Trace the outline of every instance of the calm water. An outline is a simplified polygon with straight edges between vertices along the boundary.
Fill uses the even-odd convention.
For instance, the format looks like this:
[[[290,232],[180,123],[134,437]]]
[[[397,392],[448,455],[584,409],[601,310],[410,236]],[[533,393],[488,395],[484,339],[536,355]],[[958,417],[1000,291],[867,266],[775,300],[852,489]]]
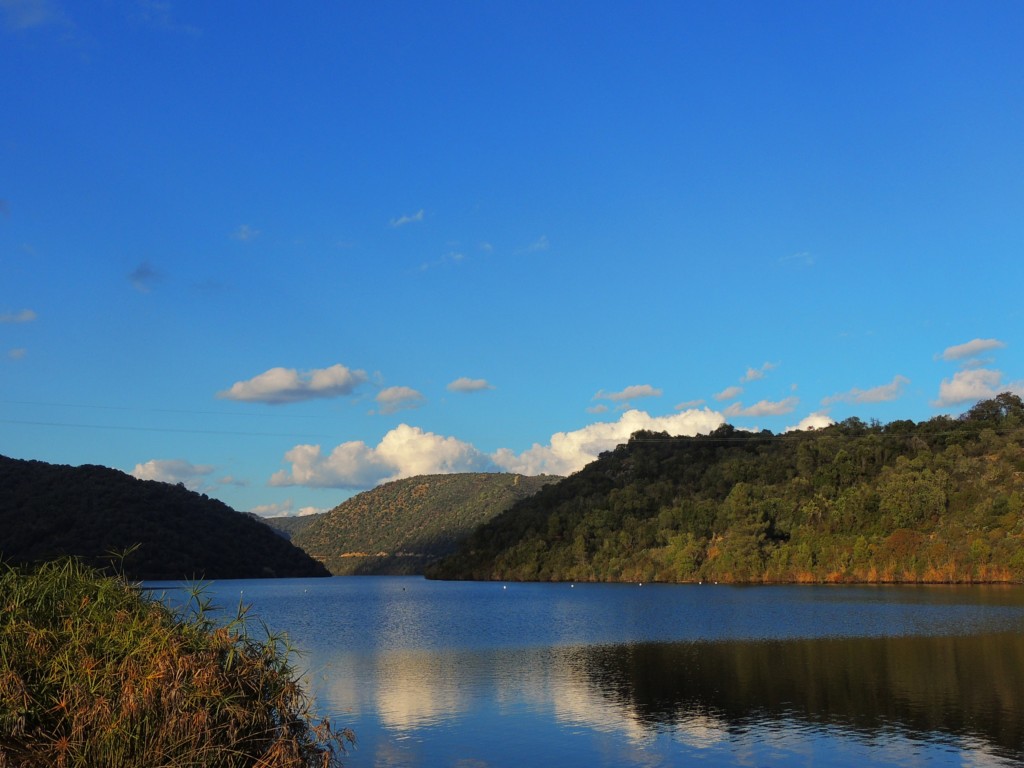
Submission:
[[[241,596],[272,629],[285,629],[299,649],[321,712],[357,733],[358,745],[344,760],[349,768],[400,766],[514,767],[531,766],[816,766],[1009,766],[1024,763],[1024,587],[734,587],[710,585],[574,585],[429,582],[415,577],[338,577],[330,579],[215,582],[209,589],[219,605],[235,605]]]

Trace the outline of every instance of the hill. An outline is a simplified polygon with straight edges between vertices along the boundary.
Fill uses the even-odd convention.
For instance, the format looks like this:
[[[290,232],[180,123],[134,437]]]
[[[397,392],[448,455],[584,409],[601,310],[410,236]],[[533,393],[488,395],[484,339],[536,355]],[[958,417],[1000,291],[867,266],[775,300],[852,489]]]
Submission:
[[[821,430],[782,434],[742,432],[726,424],[709,435],[685,439],[643,431],[573,475],[510,508],[465,540],[458,551],[427,570],[433,578],[530,580],[798,582],[953,582],[1024,581],[1024,404],[1018,396],[1006,393],[979,403],[958,419],[939,417],[923,422],[865,423],[855,417]]]
[[[139,545],[123,562],[125,577],[142,580],[206,578],[210,579],[309,576],[328,576],[322,565],[260,523],[218,501],[179,486],[137,479],[119,471],[95,465],[75,467],[0,457],[0,560],[12,564],[41,562],[70,554],[93,566],[109,566],[111,554]]]
[[[357,495],[324,514],[312,516],[310,520],[289,531],[294,543],[322,562],[335,574],[402,574],[421,573],[427,564],[454,550],[458,542],[479,525],[494,517],[517,501],[531,496],[544,486],[560,478],[552,476],[532,477],[498,473],[462,473],[420,476],[393,481]],[[274,518],[265,521],[275,526]]]

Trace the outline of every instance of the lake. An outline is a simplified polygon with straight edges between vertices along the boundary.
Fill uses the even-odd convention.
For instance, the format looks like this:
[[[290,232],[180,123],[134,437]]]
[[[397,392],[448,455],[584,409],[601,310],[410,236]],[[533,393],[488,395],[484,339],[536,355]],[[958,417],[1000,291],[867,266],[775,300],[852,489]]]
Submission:
[[[336,577],[328,579],[221,581],[207,587],[216,604],[235,607],[241,597],[272,630],[285,630],[304,654],[300,661],[321,713],[356,732],[358,743],[343,761],[350,768],[398,766],[485,768],[536,766],[751,766],[1009,766],[1024,763],[1024,587],[950,587],[643,585],[433,582],[417,577]]]

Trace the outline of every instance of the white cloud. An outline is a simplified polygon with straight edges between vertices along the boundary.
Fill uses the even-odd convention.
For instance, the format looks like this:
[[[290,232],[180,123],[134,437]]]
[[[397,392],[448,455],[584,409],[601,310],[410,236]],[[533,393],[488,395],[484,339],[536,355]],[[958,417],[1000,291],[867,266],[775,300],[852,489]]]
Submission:
[[[758,380],[763,379],[767,372],[777,367],[777,364],[769,362],[765,362],[759,369],[752,368],[748,368],[745,374],[741,379],[741,383],[747,383]]]
[[[413,223],[418,223],[423,221],[425,216],[425,211],[422,209],[413,214],[409,214],[394,218],[390,222],[390,226],[393,228],[398,228]]]
[[[189,489],[196,490],[203,487],[204,478],[214,471],[214,467],[210,465],[196,465],[182,459],[154,459],[136,465],[130,474],[139,479],[156,481],[173,484],[182,483]]]
[[[743,388],[738,386],[731,386],[713,395],[714,399],[721,402],[722,401],[733,399],[743,393]]]
[[[470,444],[451,437],[444,437],[402,423],[385,435],[376,447],[371,447],[360,441],[347,442],[334,448],[329,455],[324,455],[319,445],[298,445],[285,454],[285,460],[292,465],[290,470],[281,470],[271,477],[270,486],[298,485],[354,489],[366,489],[386,481],[423,474],[496,471],[494,461]]]
[[[958,372],[950,379],[943,379],[940,384],[939,397],[931,404],[935,407],[943,407],[992,398],[1004,391],[1009,391],[1024,396],[1024,381],[1002,384],[1002,373],[997,370],[978,368]]]
[[[678,411],[701,406],[705,404],[705,400],[701,399],[694,400],[686,401],[677,404],[673,408]]]
[[[37,318],[37,313],[30,309],[24,309],[17,312],[7,312],[0,314],[0,323],[26,323],[35,321]]]
[[[235,239],[243,242],[247,242],[255,239],[260,236],[261,232],[259,229],[254,228],[247,224],[241,224],[231,236]]]
[[[328,510],[310,506],[300,508],[296,510],[292,499],[288,499],[280,503],[272,503],[255,506],[248,511],[262,517],[283,517],[304,516],[321,513]]]
[[[593,406],[586,408],[586,412],[593,414],[599,414],[608,412],[609,408],[606,404],[598,404]]]
[[[446,385],[447,389],[452,392],[469,393],[495,389],[495,388],[484,379],[473,379],[466,377],[460,377]]]
[[[906,376],[896,375],[891,383],[864,390],[854,387],[847,392],[833,395],[823,399],[821,404],[826,406],[838,402],[861,403],[871,403],[886,402],[898,399],[902,394],[904,387],[911,382]]]
[[[786,414],[792,412],[800,402],[798,397],[792,396],[780,401],[773,401],[763,400],[745,409],[740,402],[732,404],[723,412],[725,416],[731,417],[736,416],[773,416]]]
[[[375,398],[380,407],[379,412],[383,414],[390,414],[401,410],[417,408],[424,403],[425,399],[421,393],[409,387],[403,386],[392,386],[381,391]]]
[[[536,240],[526,247],[526,252],[535,252],[544,251],[549,248],[549,240],[546,235],[542,235]]]
[[[598,457],[600,453],[628,441],[629,436],[639,430],[662,431],[674,436],[688,436],[710,432],[725,422],[723,416],[706,408],[701,410],[691,410],[667,416],[653,417],[643,411],[631,410],[623,413],[616,422],[599,422],[571,432],[560,432],[552,435],[547,445],[534,444],[531,448],[517,455],[509,449],[501,449],[494,454],[495,463],[507,471],[531,475],[544,473],[566,475],[577,471]]]
[[[959,360],[972,357],[982,352],[1005,347],[1005,343],[996,339],[983,339],[977,338],[968,342],[958,345],[951,346],[945,349],[940,355],[941,359],[948,361]]]
[[[607,392],[600,390],[594,395],[593,399],[605,399],[618,402],[645,397],[654,397],[663,395],[663,391],[648,384],[642,385],[631,385],[618,392]]]
[[[820,429],[835,423],[833,419],[823,412],[815,412],[808,415],[795,425],[786,427],[784,432],[801,431],[812,429]]]
[[[336,364],[327,368],[315,369],[301,373],[294,369],[275,367],[248,380],[236,382],[230,389],[217,393],[218,398],[248,402],[260,402],[270,404],[285,404],[319,398],[331,398],[350,394],[368,378],[364,370],[352,370],[340,364]]]

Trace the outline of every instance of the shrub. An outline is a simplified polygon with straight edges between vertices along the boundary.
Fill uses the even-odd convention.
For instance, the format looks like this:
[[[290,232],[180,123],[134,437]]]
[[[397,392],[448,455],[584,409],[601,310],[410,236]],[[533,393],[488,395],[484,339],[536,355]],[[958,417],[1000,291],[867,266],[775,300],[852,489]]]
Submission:
[[[83,768],[305,768],[337,766],[346,743],[355,740],[350,731],[334,731],[327,720],[317,721],[290,660],[294,656],[284,637],[263,629],[264,639],[251,636],[244,605],[226,625],[213,620],[208,599],[196,587],[186,607],[176,612],[119,577],[106,576],[73,560],[46,563],[30,573],[0,565],[0,768],[70,767]]]

